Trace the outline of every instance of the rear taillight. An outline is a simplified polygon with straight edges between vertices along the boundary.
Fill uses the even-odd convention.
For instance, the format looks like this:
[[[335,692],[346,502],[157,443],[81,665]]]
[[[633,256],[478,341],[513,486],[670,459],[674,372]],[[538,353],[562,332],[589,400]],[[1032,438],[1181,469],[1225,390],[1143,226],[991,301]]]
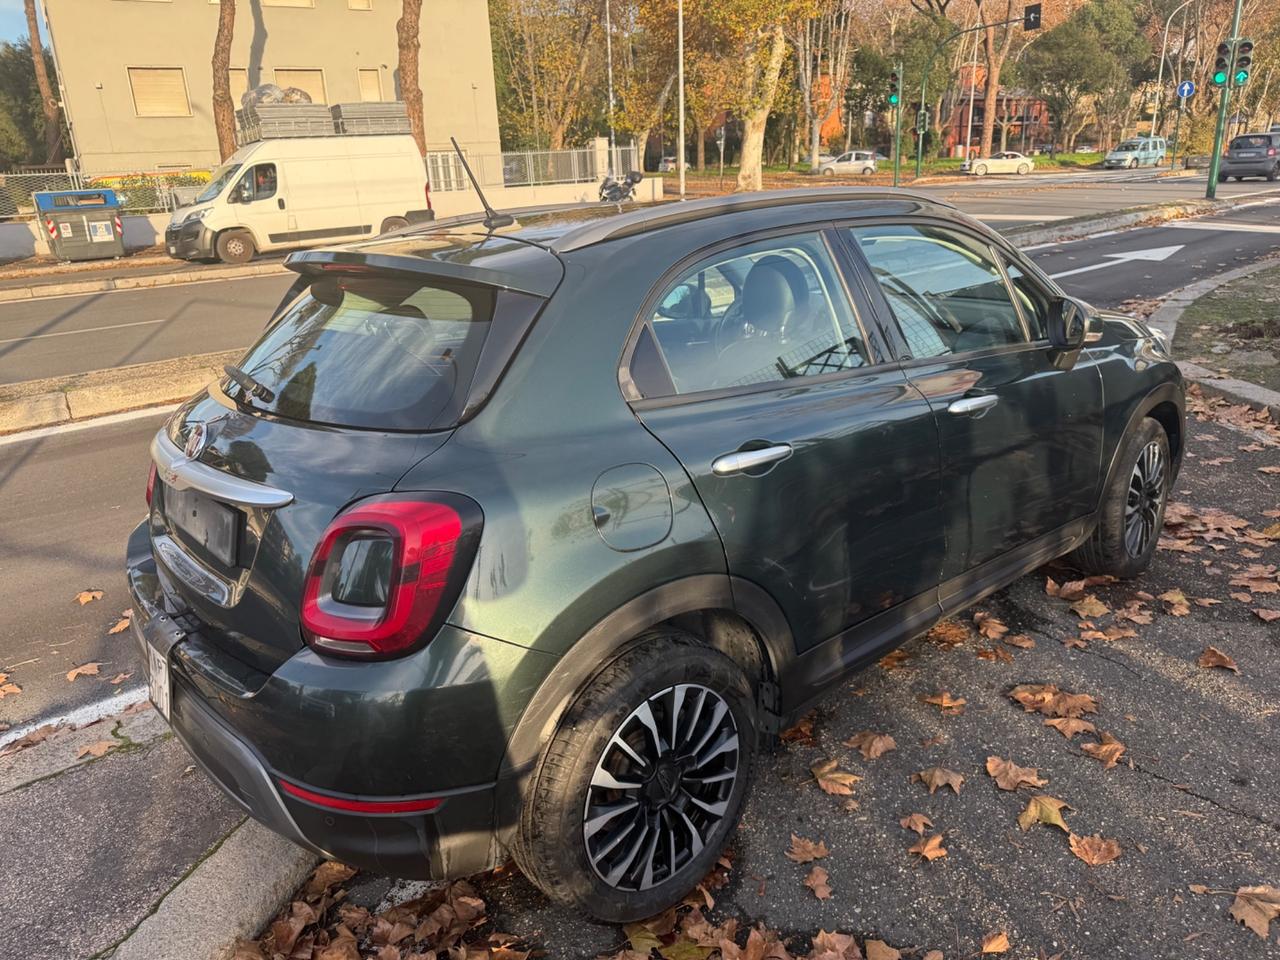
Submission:
[[[150,465],[145,491],[145,498],[147,506],[151,506],[154,494],[154,490],[157,477],[157,467],[153,460]]]
[[[479,508],[467,498],[448,494],[379,496],[362,501],[336,518],[326,530],[312,558],[303,590],[301,621],[307,643],[325,653],[370,658],[396,657],[417,648],[433,636],[456,600],[474,557],[482,522]]]
[[[1277,149],[1274,147],[1269,147],[1267,153],[1268,156],[1277,156]]]

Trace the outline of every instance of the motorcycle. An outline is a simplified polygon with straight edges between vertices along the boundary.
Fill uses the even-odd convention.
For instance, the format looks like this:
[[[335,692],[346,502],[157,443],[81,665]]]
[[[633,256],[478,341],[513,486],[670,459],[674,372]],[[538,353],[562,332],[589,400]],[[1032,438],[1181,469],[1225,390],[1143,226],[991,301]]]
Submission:
[[[600,186],[599,198],[602,203],[620,203],[633,199],[636,185],[643,179],[643,174],[637,171],[630,171],[624,178],[616,179],[611,175],[607,175]]]

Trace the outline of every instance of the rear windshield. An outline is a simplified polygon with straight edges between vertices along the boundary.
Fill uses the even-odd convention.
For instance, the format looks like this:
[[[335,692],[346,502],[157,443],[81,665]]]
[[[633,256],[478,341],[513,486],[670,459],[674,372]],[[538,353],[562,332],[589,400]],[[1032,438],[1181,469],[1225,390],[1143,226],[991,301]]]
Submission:
[[[380,429],[425,430],[453,426],[462,407],[489,329],[494,307],[494,292],[484,287],[391,279],[334,277],[317,280],[293,302],[242,360],[238,367],[274,394],[270,401],[244,397],[242,401],[289,419],[345,426]],[[240,387],[224,379],[223,389],[240,398]]]
[[[1239,136],[1233,139],[1230,144],[1230,149],[1256,149],[1269,147],[1271,143],[1270,137],[1259,135],[1253,135],[1249,136]]]

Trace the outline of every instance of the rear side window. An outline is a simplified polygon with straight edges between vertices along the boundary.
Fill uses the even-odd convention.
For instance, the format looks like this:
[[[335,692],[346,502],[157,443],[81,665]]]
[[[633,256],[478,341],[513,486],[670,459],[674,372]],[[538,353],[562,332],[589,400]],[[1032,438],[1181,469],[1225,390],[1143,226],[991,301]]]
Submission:
[[[240,368],[275,394],[269,403],[253,398],[252,404],[289,419],[362,428],[414,430],[438,429],[453,425],[463,405],[493,317],[494,292],[484,287],[376,278],[333,278],[317,280],[293,303],[240,362]],[[231,384],[223,389],[240,392]]]
[[[1244,136],[1239,136],[1233,139],[1230,144],[1230,149],[1263,149],[1272,145],[1271,138],[1267,136],[1259,135],[1248,135]]]

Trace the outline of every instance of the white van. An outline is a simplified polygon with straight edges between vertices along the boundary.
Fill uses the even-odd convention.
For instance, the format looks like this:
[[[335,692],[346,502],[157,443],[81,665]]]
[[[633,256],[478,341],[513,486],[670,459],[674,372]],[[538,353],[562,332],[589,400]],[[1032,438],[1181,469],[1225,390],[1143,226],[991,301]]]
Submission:
[[[1167,150],[1167,141],[1162,137],[1139,137],[1126,140],[1106,154],[1103,165],[1105,169],[1135,168],[1142,166],[1158,166],[1164,162]]]
[[[241,146],[214,174],[192,205],[175,210],[164,235],[168,255],[181,259],[215,259],[236,263],[247,262],[258,252],[367,238],[432,216],[424,162],[411,135],[399,134],[264,139]]]

